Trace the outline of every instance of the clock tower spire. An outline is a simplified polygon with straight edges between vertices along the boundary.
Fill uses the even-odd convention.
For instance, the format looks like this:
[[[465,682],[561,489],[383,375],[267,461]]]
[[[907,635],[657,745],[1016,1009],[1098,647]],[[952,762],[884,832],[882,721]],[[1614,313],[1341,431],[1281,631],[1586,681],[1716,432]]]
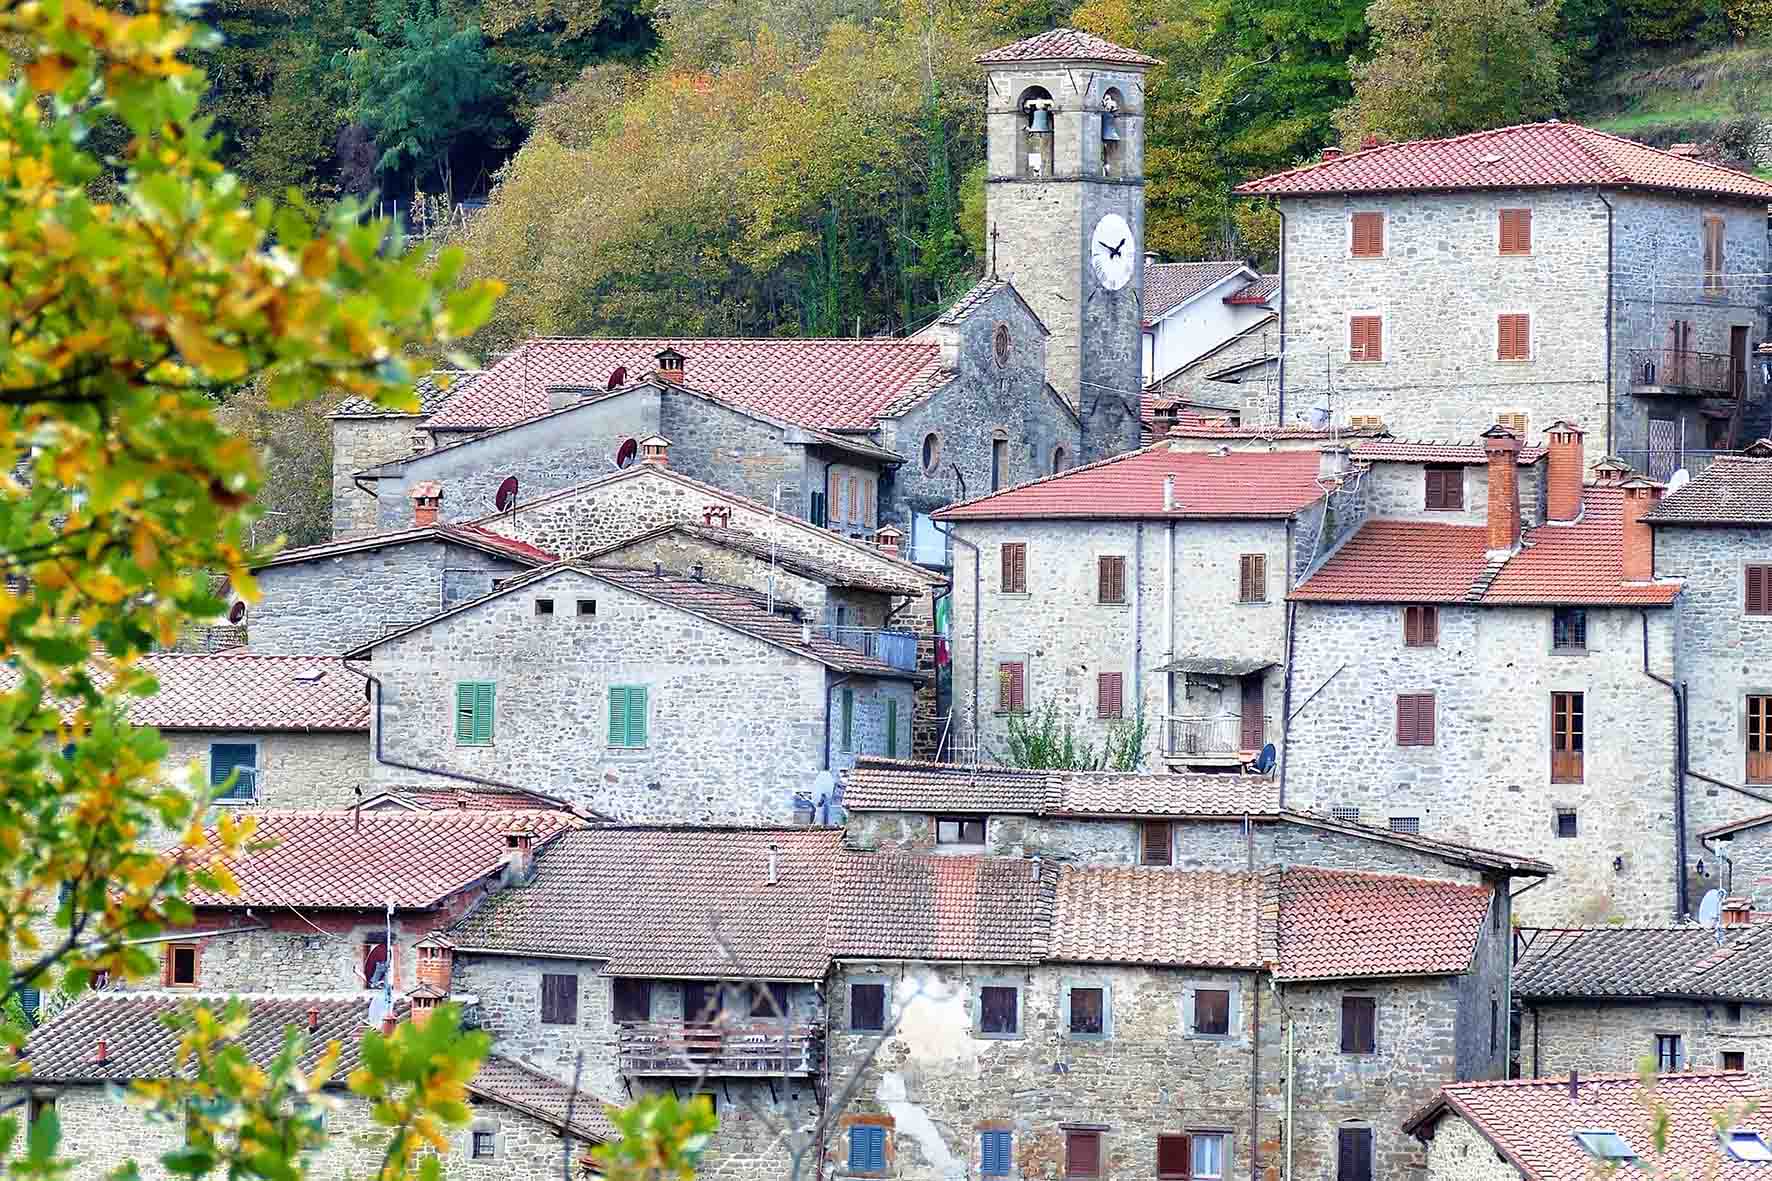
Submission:
[[[1142,372],[1142,317],[1144,206],[1144,76],[1157,60],[1076,29],[1055,29],[983,54],[976,60],[987,69],[987,231],[992,235],[995,272],[1012,282],[1049,328],[1047,379],[1079,409],[1083,425],[1080,461],[1089,462],[1138,447]]]

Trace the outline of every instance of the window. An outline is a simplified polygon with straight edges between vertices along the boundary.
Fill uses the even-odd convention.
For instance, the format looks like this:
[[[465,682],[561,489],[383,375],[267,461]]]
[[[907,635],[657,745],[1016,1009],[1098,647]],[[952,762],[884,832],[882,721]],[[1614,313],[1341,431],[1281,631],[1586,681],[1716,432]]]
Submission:
[[[1349,416],[1349,428],[1353,430],[1378,430],[1384,428],[1384,422],[1381,415],[1371,414],[1354,414]]]
[[[1432,647],[1437,645],[1438,633],[1438,611],[1435,605],[1411,605],[1403,609],[1404,636],[1406,646],[1417,647]]]
[[[1158,1134],[1157,1139],[1157,1177],[1163,1181],[1185,1181],[1192,1176],[1193,1154],[1189,1136],[1182,1134]]]
[[[1772,615],[1772,564],[1750,564],[1745,567],[1744,613],[1750,615]]]
[[[1576,1140],[1592,1155],[1604,1161],[1630,1161],[1636,1159],[1636,1155],[1624,1138],[1615,1132],[1606,1130],[1592,1130],[1575,1132]]]
[[[491,745],[494,733],[494,685],[489,682],[457,682],[457,693],[455,737],[457,745]]]
[[[1531,351],[1530,316],[1525,313],[1502,313],[1497,316],[1496,359],[1504,361],[1522,361],[1530,359]]]
[[[1097,1178],[1101,1176],[1101,1132],[1094,1130],[1065,1129],[1065,1178]]]
[[[809,493],[807,518],[810,524],[819,527],[826,527],[828,523],[827,493],[822,490],[815,490]]]
[[[861,1032],[881,1032],[886,1028],[886,987],[883,983],[855,982],[850,984],[849,1030]]]
[[[1349,363],[1378,362],[1383,361],[1383,318],[1376,315],[1355,315],[1349,317]]]
[[[994,439],[992,443],[991,460],[991,489],[994,493],[1002,488],[1007,478],[1006,463],[1007,459],[1008,443],[1006,439]]]
[[[981,1131],[980,1138],[980,1175],[986,1177],[1008,1177],[1012,1168],[1012,1132],[1004,1130]]]
[[[389,961],[388,946],[384,934],[376,933],[366,937],[362,947],[362,977],[365,988],[381,988],[386,982]]]
[[[596,613],[596,604],[595,600],[589,599],[578,599],[576,603],[577,615],[581,617],[594,617]]]
[[[1352,1054],[1371,1054],[1376,1052],[1375,1024],[1376,1010],[1376,998],[1364,996],[1347,996],[1342,998],[1341,1013],[1341,1052]]]
[[[1228,989],[1195,989],[1194,994],[1194,1016],[1191,1030],[1193,1034],[1205,1036],[1227,1036],[1230,1031],[1230,993]]]
[[[854,706],[854,689],[844,688],[841,693],[841,724],[840,749],[845,752],[853,752]]]
[[[199,945],[192,943],[173,943],[166,946],[163,962],[163,982],[170,987],[194,987],[198,984],[199,972]]]
[[[934,432],[927,433],[922,441],[921,454],[922,467],[926,475],[935,475],[939,466],[941,455],[941,440],[939,435]]]
[[[1001,576],[1000,585],[1002,593],[1019,594],[1027,594],[1026,567],[1026,543],[1006,543],[1001,546],[1000,556],[1001,566]]]
[[[896,698],[888,698],[886,702],[886,749],[885,753],[888,758],[897,758],[899,752],[898,734],[899,728],[898,721],[899,703]]]
[[[1732,1024],[1739,1024],[1743,1017],[1743,1007],[1741,1002],[1728,1002],[1725,1006],[1725,1016],[1727,1021]]]
[[[849,1128],[847,1169],[852,1173],[882,1173],[886,1170],[885,1147],[887,1128],[877,1125],[854,1125]]]
[[[1551,783],[1579,783],[1583,781],[1584,735],[1584,693],[1552,693],[1552,728]]]
[[[685,1020],[693,1024],[712,1024],[722,1019],[726,1009],[726,1001],[723,988],[719,984],[703,982],[686,982],[683,986],[683,1009]]]
[[[1077,986],[1068,989],[1066,998],[1068,1011],[1067,1028],[1071,1036],[1090,1037],[1102,1037],[1106,1030],[1106,991],[1100,986]]]
[[[938,817],[936,821],[937,844],[983,845],[986,839],[986,820],[981,817]]]
[[[1126,602],[1125,591],[1125,557],[1116,556],[1101,556],[1098,560],[1098,601],[1104,604],[1122,604]]]
[[[471,1155],[473,1159],[493,1159],[496,1155],[496,1132],[476,1130],[471,1133],[472,1138]]]
[[[782,982],[753,983],[749,995],[749,1015],[753,1018],[778,1020],[787,1018],[791,1012],[791,985]]]
[[[986,1035],[1011,1036],[1019,1034],[1019,987],[986,985],[979,988],[979,1031]]]
[[[1584,652],[1586,648],[1586,609],[1577,607],[1561,607],[1553,609],[1553,652]]]
[[[1740,1071],[1745,1069],[1745,1051],[1730,1051],[1726,1050],[1721,1052],[1721,1065],[1724,1070]]]
[[[1373,1130],[1368,1127],[1345,1127],[1338,1129],[1338,1148],[1336,1181],[1373,1181]]]
[[[1098,674],[1098,716],[1102,718],[1122,718],[1122,682],[1123,674],[1118,672],[1107,672]]]
[[[1385,216],[1382,211],[1352,213],[1350,219],[1350,254],[1354,257],[1382,257],[1385,252]]]
[[[536,616],[553,616],[555,604],[553,598],[537,598],[534,602],[534,612]]]
[[[1532,211],[1528,209],[1500,209],[1499,214],[1499,235],[1498,252],[1503,255],[1529,255],[1531,251]]]
[[[1396,741],[1398,746],[1432,746],[1435,742],[1435,694],[1423,694],[1399,694],[1396,698]]]
[[[1395,833],[1414,835],[1420,835],[1420,818],[1415,816],[1391,816],[1388,823],[1390,830]]]
[[[1658,1070],[1662,1072],[1675,1072],[1683,1068],[1682,1038],[1678,1035],[1670,1034],[1657,1034],[1655,1040]]]
[[[993,331],[993,352],[995,361],[999,367],[1006,366],[1010,360],[1011,346],[1011,337],[1008,325],[999,323]]]
[[[1265,602],[1267,598],[1265,555],[1259,554],[1243,554],[1239,560],[1239,602],[1248,603]]]
[[[1052,474],[1057,474],[1064,471],[1068,457],[1066,449],[1062,446],[1056,446],[1053,451],[1051,465]]]
[[[1746,699],[1747,732],[1746,737],[1746,779],[1749,783],[1772,784],[1772,695],[1749,695]]]
[[[1709,294],[1719,294],[1725,290],[1725,251],[1726,221],[1721,215],[1705,215],[1702,220],[1704,291]]]
[[[1360,807],[1342,806],[1332,806],[1331,811],[1332,819],[1356,823],[1360,820],[1361,811]]]
[[[233,783],[215,797],[219,801],[249,801],[256,798],[258,749],[255,743],[212,743],[210,749],[210,787],[218,789],[227,783],[230,775],[236,776]]]
[[[44,1094],[34,1094],[29,1097],[28,1114],[29,1123],[34,1124],[47,1113],[55,1110],[56,1102],[54,1095]]]
[[[1725,1147],[1734,1159],[1742,1161],[1763,1162],[1772,1162],[1772,1148],[1760,1133],[1746,1130],[1731,1129],[1720,1134]]]
[[[651,1007],[652,993],[651,982],[643,979],[615,978],[612,982],[612,1019],[619,1023],[646,1022],[651,1020]]]
[[[1172,823],[1165,821],[1146,821],[1141,824],[1140,863],[1146,865],[1163,866],[1172,865]]]
[[[545,1025],[577,1025],[578,978],[576,974],[544,973],[541,978],[541,1023]]]
[[[1192,1174],[1195,1181],[1222,1181],[1224,1170],[1225,1136],[1221,1134],[1202,1134],[1196,1133],[1191,1135],[1192,1147]]]
[[[1464,469],[1462,465],[1427,465],[1424,469],[1424,509],[1431,511],[1458,511],[1464,508]]]
[[[1496,416],[1496,424],[1506,428],[1524,440],[1528,432],[1529,415],[1521,410],[1511,412],[1498,412]]]
[[[639,749],[647,745],[647,708],[648,690],[646,686],[611,686],[609,690],[609,746]]]
[[[1570,808],[1557,808],[1555,815],[1556,836],[1561,839],[1573,839],[1579,835],[1577,810]]]
[[[1025,663],[1018,661],[1000,663],[998,667],[999,691],[998,713],[1018,713],[1025,712]]]

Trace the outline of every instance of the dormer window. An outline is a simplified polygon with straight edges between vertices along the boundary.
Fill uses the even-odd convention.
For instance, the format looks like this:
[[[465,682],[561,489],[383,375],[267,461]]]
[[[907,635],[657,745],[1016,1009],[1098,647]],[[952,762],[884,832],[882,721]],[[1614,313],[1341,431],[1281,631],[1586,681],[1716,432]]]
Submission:
[[[1031,87],[1022,93],[1017,106],[1022,115],[1018,139],[1017,174],[1024,179],[1037,179],[1051,177],[1054,166],[1054,104],[1048,91],[1041,87]]]

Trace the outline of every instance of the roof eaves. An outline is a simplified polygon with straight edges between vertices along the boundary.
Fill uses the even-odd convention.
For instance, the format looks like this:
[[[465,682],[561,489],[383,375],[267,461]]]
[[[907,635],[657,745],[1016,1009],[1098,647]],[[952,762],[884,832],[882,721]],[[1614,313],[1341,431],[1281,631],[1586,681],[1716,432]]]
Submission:
[[[1178,311],[1193,304],[1232,280],[1241,278],[1246,284],[1259,280],[1260,275],[1244,263],[1237,269],[1226,273],[1199,290],[1166,308],[1153,319],[1143,321],[1146,327],[1155,327]]]

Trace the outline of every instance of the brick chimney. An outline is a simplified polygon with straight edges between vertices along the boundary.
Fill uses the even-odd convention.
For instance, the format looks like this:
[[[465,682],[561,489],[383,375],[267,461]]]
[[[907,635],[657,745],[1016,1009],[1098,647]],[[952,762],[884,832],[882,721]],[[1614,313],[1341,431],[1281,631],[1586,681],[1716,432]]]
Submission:
[[[1518,549],[1521,534],[1518,486],[1518,456],[1521,446],[1519,437],[1502,425],[1494,425],[1482,435],[1488,462],[1487,547],[1492,557],[1511,553]]]
[[[1749,898],[1742,896],[1730,896],[1722,900],[1720,915],[1722,927],[1746,926],[1752,922],[1752,904]]]
[[[390,1036],[394,1033],[398,1023],[398,1018],[391,1013],[381,1019],[380,1030],[383,1036]]]
[[[657,362],[656,377],[658,381],[681,386],[684,382],[686,356],[668,347],[655,354]]]
[[[504,859],[507,884],[523,884],[533,876],[534,834],[528,822],[519,821],[506,830],[506,854]]]
[[[320,1010],[316,1007],[311,1007],[306,1012],[307,1028],[310,1032],[318,1030]]]
[[[663,468],[668,466],[668,451],[671,444],[670,440],[659,434],[655,434],[639,441],[640,463]]]
[[[704,526],[715,528],[729,528],[731,519],[732,511],[729,506],[714,504],[704,505],[703,518]]]
[[[1581,510],[1583,471],[1582,430],[1564,419],[1553,424],[1547,429],[1548,459],[1548,520],[1566,522],[1576,520]]]
[[[438,935],[431,935],[417,942],[417,979],[420,985],[427,985],[445,994],[449,992],[452,982],[453,956],[454,945],[450,940]]]
[[[435,525],[438,519],[442,496],[442,484],[437,481],[422,481],[414,484],[409,493],[414,507],[414,524],[418,527],[426,527]]]
[[[106,1039],[102,1038],[97,1039],[95,1050],[94,1061],[98,1064],[105,1064],[109,1062],[108,1045]]]
[[[410,1017],[414,1025],[423,1025],[441,1002],[445,999],[444,994],[428,985],[422,983],[407,994]]]
[[[1653,580],[1653,536],[1651,528],[1641,519],[1656,505],[1663,487],[1641,477],[1633,477],[1620,485],[1624,492],[1622,538],[1622,578],[1628,582],[1646,582]]]
[[[1322,149],[1321,154],[1321,160],[1326,161],[1330,161],[1339,158],[1342,154],[1340,147],[1330,146]]]
[[[1590,468],[1595,486],[1617,486],[1630,477],[1633,470],[1628,463],[1616,457],[1607,456],[1594,463]]]
[[[898,556],[901,550],[903,532],[889,523],[883,525],[876,531],[875,542],[882,553],[894,557]]]

